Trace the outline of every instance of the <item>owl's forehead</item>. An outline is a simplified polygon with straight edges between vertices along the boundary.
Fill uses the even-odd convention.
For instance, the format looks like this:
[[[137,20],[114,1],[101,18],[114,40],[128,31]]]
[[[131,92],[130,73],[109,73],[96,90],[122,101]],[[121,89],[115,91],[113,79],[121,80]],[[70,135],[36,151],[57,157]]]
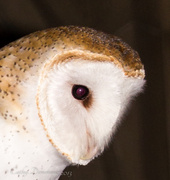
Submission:
[[[102,59],[107,61],[107,60],[111,61],[123,69],[123,70],[127,76],[140,77],[144,78],[144,68],[142,63],[137,52],[132,49],[132,48],[117,37],[110,35],[88,28],[82,27],[71,26],[65,27],[54,28],[36,32],[22,38],[12,43],[5,47],[5,49],[9,49],[4,53],[8,54],[12,53],[13,54],[20,59],[28,57],[25,61],[31,65],[33,63],[38,59],[40,63],[45,56],[49,58],[60,52],[63,52],[73,50],[77,50],[89,52],[99,55],[102,55],[110,58]]]
[[[137,52],[131,48],[128,44],[124,42],[119,38],[115,36],[111,35],[89,28],[81,27],[70,26],[68,27],[62,27],[55,29],[50,29],[45,32],[46,42],[47,40],[50,44],[51,42],[51,38],[53,43],[60,42],[62,44],[61,48],[69,49],[76,49],[85,50],[94,53],[107,56],[109,57],[113,57],[112,59],[114,63],[119,63],[126,73],[127,75],[131,76],[131,71],[138,71],[142,69],[144,69],[143,65]]]

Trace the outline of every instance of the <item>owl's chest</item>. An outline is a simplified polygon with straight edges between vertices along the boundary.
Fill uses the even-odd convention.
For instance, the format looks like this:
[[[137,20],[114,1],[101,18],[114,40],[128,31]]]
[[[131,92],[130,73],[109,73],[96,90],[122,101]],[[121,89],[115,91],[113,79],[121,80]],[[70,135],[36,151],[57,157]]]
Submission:
[[[58,166],[56,165],[58,162],[56,149],[51,145],[40,127],[37,126],[35,132],[32,128],[32,132],[25,126],[21,127],[19,130],[18,127],[7,123],[3,123],[1,120],[2,129],[0,132],[0,171],[1,179],[5,180],[14,179],[22,179],[26,180],[35,179],[39,179],[43,180],[49,179],[53,179],[57,178],[60,174],[58,171]],[[62,161],[61,164],[62,167]]]

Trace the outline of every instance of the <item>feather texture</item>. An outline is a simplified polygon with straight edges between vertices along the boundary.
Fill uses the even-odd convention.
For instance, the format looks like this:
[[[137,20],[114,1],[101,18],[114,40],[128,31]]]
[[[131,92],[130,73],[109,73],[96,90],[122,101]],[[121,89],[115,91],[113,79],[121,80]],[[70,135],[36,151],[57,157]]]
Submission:
[[[141,91],[145,82],[144,77],[144,68],[137,53],[119,38],[99,32],[89,28],[72,27],[62,27],[36,32],[11,43],[0,50],[0,129],[0,158],[1,162],[0,167],[0,176],[3,180],[12,179],[39,179],[44,180],[51,179],[58,179],[64,168],[70,164],[77,164],[86,165],[93,159],[101,154],[110,141],[113,134],[130,100]],[[82,100],[78,100],[73,96],[72,91],[74,85],[85,87],[89,90],[87,96]]]

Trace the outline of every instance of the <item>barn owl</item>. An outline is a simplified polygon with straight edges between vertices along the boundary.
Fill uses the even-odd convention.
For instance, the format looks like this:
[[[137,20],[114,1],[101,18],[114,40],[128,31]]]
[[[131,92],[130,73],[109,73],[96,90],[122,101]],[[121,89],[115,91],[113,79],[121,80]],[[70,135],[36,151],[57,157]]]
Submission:
[[[108,145],[123,114],[131,99],[143,89],[145,73],[143,65],[136,51],[132,50],[130,46],[117,37],[100,32],[89,28],[70,26],[49,29],[33,33],[11,43],[0,50],[0,163],[0,179],[7,180],[55,180],[59,178],[63,170],[69,165],[85,165],[103,152],[104,148]]]

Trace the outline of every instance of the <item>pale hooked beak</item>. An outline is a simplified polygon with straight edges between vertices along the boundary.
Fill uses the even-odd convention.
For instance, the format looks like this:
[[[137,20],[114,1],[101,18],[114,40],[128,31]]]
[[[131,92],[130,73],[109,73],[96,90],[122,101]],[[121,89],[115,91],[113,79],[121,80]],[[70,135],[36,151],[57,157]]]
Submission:
[[[85,154],[86,155],[84,155],[79,159],[84,160],[90,160],[94,158],[98,153],[98,149],[95,142],[94,141],[94,140],[89,132],[87,130],[86,134],[87,132],[87,150]]]

